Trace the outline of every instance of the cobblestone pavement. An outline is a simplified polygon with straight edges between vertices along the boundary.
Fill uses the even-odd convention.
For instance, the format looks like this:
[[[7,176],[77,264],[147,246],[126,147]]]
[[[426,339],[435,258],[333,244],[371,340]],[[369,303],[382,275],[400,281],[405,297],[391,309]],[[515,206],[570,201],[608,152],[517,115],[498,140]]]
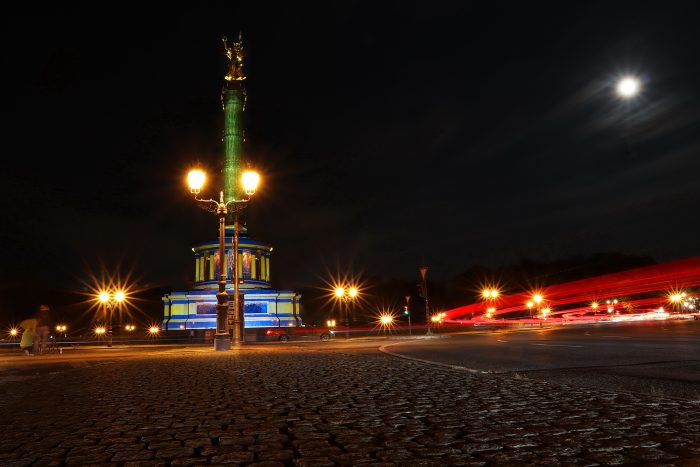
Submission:
[[[0,384],[0,465],[188,465],[223,464],[263,466],[402,465],[430,466],[447,465],[700,465],[700,404],[557,385],[505,376],[469,374],[392,357],[372,350],[357,351],[320,345],[251,347],[224,353],[198,350],[171,352],[122,360],[105,360],[34,378]]]

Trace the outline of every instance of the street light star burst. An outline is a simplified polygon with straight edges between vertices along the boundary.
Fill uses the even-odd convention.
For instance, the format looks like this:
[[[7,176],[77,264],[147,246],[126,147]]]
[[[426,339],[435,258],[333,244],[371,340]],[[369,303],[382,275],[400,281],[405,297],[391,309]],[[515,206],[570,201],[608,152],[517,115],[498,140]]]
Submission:
[[[396,327],[395,320],[397,316],[393,313],[386,311],[380,311],[375,317],[376,326],[383,331],[391,329]]]

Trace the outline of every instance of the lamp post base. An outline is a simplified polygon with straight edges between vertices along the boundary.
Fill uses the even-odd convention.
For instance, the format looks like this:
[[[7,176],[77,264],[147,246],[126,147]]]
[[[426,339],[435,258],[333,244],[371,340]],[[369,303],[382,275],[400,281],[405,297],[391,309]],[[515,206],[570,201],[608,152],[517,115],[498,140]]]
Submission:
[[[214,351],[224,351],[231,350],[231,339],[228,333],[224,333],[222,334],[216,334],[214,338]]]

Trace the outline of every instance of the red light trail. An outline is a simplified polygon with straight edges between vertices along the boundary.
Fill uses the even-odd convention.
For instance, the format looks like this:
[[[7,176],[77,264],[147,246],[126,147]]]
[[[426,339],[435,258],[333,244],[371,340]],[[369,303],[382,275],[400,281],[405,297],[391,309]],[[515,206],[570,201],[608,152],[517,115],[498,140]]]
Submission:
[[[670,310],[673,304],[669,300],[669,295],[693,287],[700,286],[700,256],[686,259],[554,285],[535,290],[508,295],[500,295],[497,300],[485,301],[459,307],[445,312],[445,320],[452,323],[475,322],[498,322],[497,316],[518,312],[529,311],[527,303],[534,307],[533,298],[535,294],[541,294],[542,300],[535,309],[541,316],[544,309],[550,310],[545,319],[555,321],[595,320],[608,319],[614,314],[616,320],[625,320],[625,316],[618,316],[622,311],[629,319],[645,314],[650,319],[668,316],[665,312]],[[539,318],[519,318],[517,322],[541,322]],[[497,310],[489,312],[490,318],[483,316],[491,306]],[[594,302],[598,304],[598,310],[591,307]],[[677,302],[676,307],[682,306]]]

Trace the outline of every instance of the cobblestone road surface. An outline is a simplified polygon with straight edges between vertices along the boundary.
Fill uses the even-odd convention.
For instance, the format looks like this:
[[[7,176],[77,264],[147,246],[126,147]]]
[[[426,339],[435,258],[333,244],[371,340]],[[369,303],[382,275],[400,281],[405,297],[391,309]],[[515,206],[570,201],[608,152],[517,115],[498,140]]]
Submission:
[[[168,352],[134,358],[87,362],[65,371],[0,384],[0,465],[191,465],[224,464],[261,466],[408,465],[700,465],[700,404],[563,386],[505,376],[469,374],[395,358],[375,351],[340,350],[321,345],[250,347],[221,354],[208,351]]]

